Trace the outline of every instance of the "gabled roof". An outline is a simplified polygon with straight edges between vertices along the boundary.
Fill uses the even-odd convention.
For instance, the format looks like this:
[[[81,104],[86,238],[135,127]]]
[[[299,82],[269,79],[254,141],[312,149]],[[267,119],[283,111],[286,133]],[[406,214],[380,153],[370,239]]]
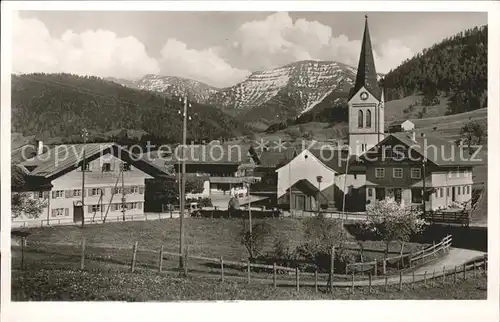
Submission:
[[[373,53],[372,48],[368,25],[367,16],[365,16],[365,25],[358,67],[355,84],[351,91],[349,97],[349,101],[363,86],[380,101],[382,92],[378,85]]]
[[[284,163],[286,163],[293,159],[296,155],[296,151],[293,149],[285,149],[281,151],[270,150],[262,151],[259,157],[258,166],[262,167],[266,167],[273,168],[277,167]]]
[[[35,176],[47,178],[51,180],[67,172],[74,170],[82,165],[83,153],[83,144],[72,144],[68,145],[58,145],[43,153],[18,164],[25,172],[28,176]],[[123,160],[132,164],[142,171],[153,176],[158,176],[163,177],[167,174],[151,163],[132,154],[132,153],[116,144],[117,143],[91,143],[85,144],[85,161],[93,161],[102,155],[109,153]]]
[[[421,157],[422,157],[436,165],[445,167],[450,166],[459,166],[470,167],[482,164],[485,162],[470,160],[470,156],[466,147],[462,148],[453,143],[437,137],[429,136],[423,136],[415,135],[415,141],[413,141],[412,134],[411,132],[402,132],[400,133],[394,133],[389,135],[383,140],[365,154],[371,154],[381,149],[380,147],[387,145],[389,140],[396,140],[417,153]],[[367,160],[365,156],[361,156],[362,160]]]

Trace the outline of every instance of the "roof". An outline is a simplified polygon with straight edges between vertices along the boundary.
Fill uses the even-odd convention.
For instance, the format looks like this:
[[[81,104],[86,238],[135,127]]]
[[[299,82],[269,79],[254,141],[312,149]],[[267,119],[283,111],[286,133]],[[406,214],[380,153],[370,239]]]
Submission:
[[[260,154],[258,162],[258,166],[263,167],[267,167],[274,168],[293,159],[296,155],[295,150],[293,149],[285,149],[282,151],[276,151],[268,150],[264,151]]]
[[[241,183],[250,182],[248,181],[254,182],[259,180],[259,178],[253,177],[210,177],[209,180],[212,183]]]
[[[349,96],[350,100],[363,86],[375,97],[380,100],[382,92],[378,85],[373,53],[371,41],[369,32],[367,16],[365,16],[365,25],[361,49],[356,78],[355,84]]]
[[[81,165],[83,158],[83,144],[72,144],[68,145],[58,145],[43,153],[18,164],[19,167],[24,168],[29,176],[38,176],[48,178],[54,177],[77,168]],[[85,144],[85,160],[94,160],[103,154],[110,153],[124,160],[133,164],[142,171],[155,176],[164,176],[166,173],[143,158],[139,159],[130,152],[115,143],[110,142],[108,143],[91,143]]]
[[[206,145],[189,145],[187,148],[185,158],[187,164],[232,164],[236,165],[244,163],[251,163],[250,145],[232,144],[208,144]],[[173,152],[171,156],[165,158],[165,163],[175,164],[181,162],[183,158],[182,155],[182,149],[179,145],[179,148],[172,151]]]
[[[429,136],[415,136],[415,141],[413,141],[411,132],[402,132],[400,133],[392,133],[365,154],[369,154],[377,151],[378,147],[383,146],[390,140],[394,139],[400,142],[408,148],[418,153],[422,157],[438,166],[462,166],[469,167],[484,164],[482,161],[470,160],[470,156],[466,148],[461,148],[453,143],[437,137]]]

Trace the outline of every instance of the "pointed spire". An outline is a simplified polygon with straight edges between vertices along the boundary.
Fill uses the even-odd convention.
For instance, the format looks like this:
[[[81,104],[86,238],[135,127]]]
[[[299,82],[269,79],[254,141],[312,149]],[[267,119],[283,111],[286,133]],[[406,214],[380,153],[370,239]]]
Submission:
[[[369,16],[365,15],[365,27],[362,42],[361,50],[355,84],[354,89],[353,87],[349,100],[360,88],[364,87],[373,95],[378,99],[380,99],[381,91],[378,85],[377,79],[377,75],[375,67],[374,59],[368,25],[368,17]]]

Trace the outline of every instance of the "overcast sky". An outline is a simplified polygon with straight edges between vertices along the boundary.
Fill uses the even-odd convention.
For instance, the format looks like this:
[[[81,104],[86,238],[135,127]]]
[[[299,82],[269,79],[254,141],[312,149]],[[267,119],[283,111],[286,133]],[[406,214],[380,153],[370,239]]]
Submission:
[[[22,11],[15,15],[14,21],[13,56],[13,72],[19,73],[38,72],[63,72],[104,77],[110,76],[134,79],[150,73],[191,78],[217,87],[230,86],[244,79],[252,72],[275,67],[299,60],[332,60],[357,66],[364,23],[364,13],[347,12],[101,12]],[[487,13],[442,13],[430,12],[408,13],[368,13],[368,21],[376,58],[376,71],[384,73],[434,43],[468,28],[487,24]]]

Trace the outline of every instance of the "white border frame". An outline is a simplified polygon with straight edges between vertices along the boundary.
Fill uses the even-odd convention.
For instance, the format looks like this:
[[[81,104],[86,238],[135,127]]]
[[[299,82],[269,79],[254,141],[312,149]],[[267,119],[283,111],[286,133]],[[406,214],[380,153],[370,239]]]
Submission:
[[[1,313],[3,321],[53,321],[57,319],[63,321],[126,321],[130,320],[193,321],[212,319],[231,319],[235,316],[239,322],[260,319],[298,320],[305,321],[316,318],[344,318],[353,321],[379,320],[416,321],[499,321],[499,315],[499,248],[498,230],[499,226],[499,170],[492,161],[489,168],[488,193],[494,197],[488,198],[489,217],[488,222],[489,229],[488,240],[489,255],[488,300],[482,301],[299,301],[260,301],[240,303],[143,303],[139,304],[109,303],[66,303],[62,302],[10,303],[10,219],[8,215],[10,209],[10,103],[11,41],[11,10],[79,10],[194,11],[354,11],[362,12],[389,11],[409,12],[414,11],[488,11],[488,51],[488,128],[489,160],[500,155],[498,145],[499,137],[499,64],[500,4],[495,2],[475,1],[317,1],[268,1],[264,2],[254,1],[173,1],[169,2],[149,1],[138,2],[126,1],[119,2],[107,1],[78,1],[30,2],[14,1],[2,2],[1,19],[2,50],[1,71],[2,86],[1,133],[1,202],[2,224],[1,247],[3,255],[1,261]]]

